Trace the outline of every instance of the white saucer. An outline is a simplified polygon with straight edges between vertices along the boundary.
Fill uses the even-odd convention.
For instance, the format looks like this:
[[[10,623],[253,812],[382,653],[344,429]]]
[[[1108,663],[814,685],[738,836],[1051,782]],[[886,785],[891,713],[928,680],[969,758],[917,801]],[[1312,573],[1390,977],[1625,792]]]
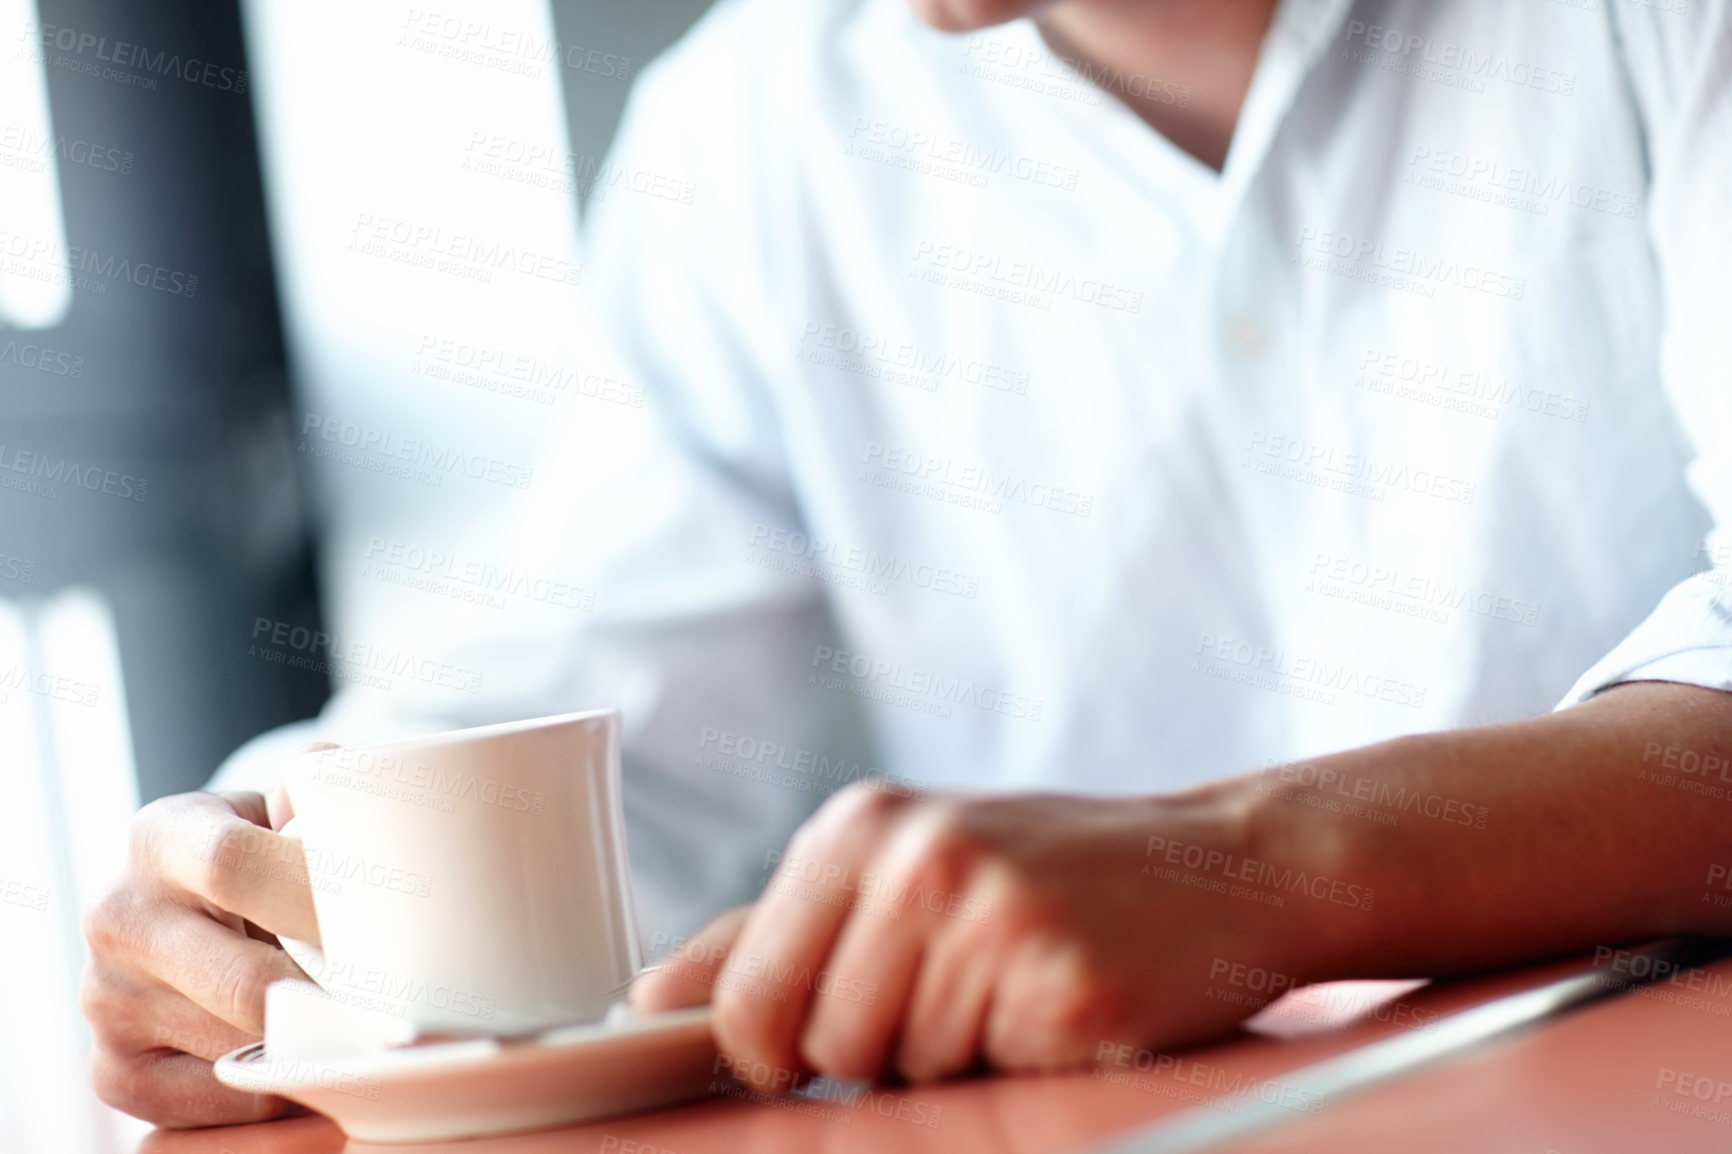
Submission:
[[[261,1041],[218,1058],[214,1073],[221,1083],[244,1092],[280,1095],[333,1118],[352,1139],[373,1142],[431,1141],[552,1126],[661,1107],[700,1097],[730,1080],[716,1071],[709,1006],[556,1029],[522,1040],[475,1039],[316,1059],[270,1057]]]

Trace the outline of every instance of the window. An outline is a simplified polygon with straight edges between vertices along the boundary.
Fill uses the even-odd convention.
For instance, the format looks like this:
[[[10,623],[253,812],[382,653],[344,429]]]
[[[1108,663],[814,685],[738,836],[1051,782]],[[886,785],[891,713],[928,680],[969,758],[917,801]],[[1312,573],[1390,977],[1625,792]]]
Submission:
[[[0,0],[0,25],[9,40],[15,29],[20,46],[0,70],[0,167],[0,205],[5,209],[0,224],[0,323],[26,330],[49,328],[63,320],[70,308],[72,292],[66,257],[66,241],[52,127],[35,0]]]

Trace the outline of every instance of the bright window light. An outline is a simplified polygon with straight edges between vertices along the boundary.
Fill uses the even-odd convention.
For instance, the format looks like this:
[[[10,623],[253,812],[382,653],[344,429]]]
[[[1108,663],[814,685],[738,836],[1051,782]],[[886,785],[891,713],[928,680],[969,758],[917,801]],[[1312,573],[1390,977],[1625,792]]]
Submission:
[[[71,305],[71,282],[57,168],[58,153],[49,108],[44,58],[38,33],[40,22],[35,0],[0,0],[0,29],[21,48],[8,49],[6,61],[0,67],[0,321],[20,329],[45,329],[62,322]]]
[[[126,1147],[130,1125],[96,1101],[84,1073],[88,1034],[76,1008],[75,985],[85,953],[79,926],[79,911],[95,899],[119,868],[126,850],[126,830],[138,797],[114,627],[106,600],[90,589],[69,589],[46,599],[23,602],[0,600],[0,943],[0,1038],[29,1040],[29,1044],[0,1048],[0,1150],[112,1151]]]

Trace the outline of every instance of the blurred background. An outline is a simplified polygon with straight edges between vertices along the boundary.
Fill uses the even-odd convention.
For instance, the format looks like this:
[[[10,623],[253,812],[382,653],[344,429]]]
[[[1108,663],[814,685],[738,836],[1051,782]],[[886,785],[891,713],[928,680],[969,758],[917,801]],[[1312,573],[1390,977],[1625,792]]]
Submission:
[[[510,0],[348,5],[318,0],[0,0],[0,1040],[0,1150],[108,1151],[143,1126],[99,1105],[78,1075],[89,1039],[74,998],[84,952],[78,917],[123,862],[131,812],[156,797],[200,787],[234,747],[269,727],[315,714],[337,685],[380,680],[336,652],[421,659],[414,622],[431,604],[416,580],[476,513],[510,503],[521,490],[492,480],[532,467],[539,437],[584,361],[570,325],[571,279],[489,270],[484,255],[506,247],[575,274],[579,213],[595,197],[635,194],[605,158],[633,78],[699,16],[710,0]],[[393,465],[394,440],[490,467],[432,474]]]

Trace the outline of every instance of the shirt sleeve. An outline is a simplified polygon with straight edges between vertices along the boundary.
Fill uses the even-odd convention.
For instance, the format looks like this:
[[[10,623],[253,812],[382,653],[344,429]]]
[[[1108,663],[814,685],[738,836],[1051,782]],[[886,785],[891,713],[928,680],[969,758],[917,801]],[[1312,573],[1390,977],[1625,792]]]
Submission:
[[[559,596],[514,599],[503,612],[448,606],[426,622],[429,649],[480,675],[482,691],[453,712],[450,695],[406,685],[392,695],[387,720],[367,695],[340,693],[321,718],[322,732],[298,731],[293,738],[367,736],[612,705],[624,711],[624,794],[639,927],[648,956],[724,907],[753,898],[765,877],[764,862],[821,799],[813,775],[799,772],[814,751],[870,765],[860,713],[852,700],[805,686],[803,672],[818,646],[836,644],[822,585],[766,563],[756,544],[803,527],[774,397],[790,362],[767,284],[786,247],[787,216],[774,228],[775,151],[750,135],[764,130],[753,73],[741,60],[764,49],[731,25],[730,5],[724,5],[639,80],[611,156],[579,174],[591,188],[582,277],[588,309],[572,319],[576,369],[536,468],[535,484],[497,524],[477,524],[469,556],[500,557],[500,568],[546,583]],[[265,740],[251,748],[254,759],[280,755],[286,740]],[[225,783],[259,775],[239,763],[224,770]]]
[[[1711,566],[1671,588],[1646,620],[1578,680],[1558,707],[1573,705],[1614,684],[1638,680],[1664,680],[1732,691],[1732,6],[1724,0],[1685,0],[1665,5],[1608,4],[1633,99],[1646,138],[1649,167],[1648,223],[1667,312],[1660,353],[1662,383],[1695,455],[1685,477],[1713,522],[1703,551]]]

